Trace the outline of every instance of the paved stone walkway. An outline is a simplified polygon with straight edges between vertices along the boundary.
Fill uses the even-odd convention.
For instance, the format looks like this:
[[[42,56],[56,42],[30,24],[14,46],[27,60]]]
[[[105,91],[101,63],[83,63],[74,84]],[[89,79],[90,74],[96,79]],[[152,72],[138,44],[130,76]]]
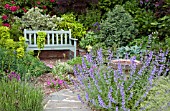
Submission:
[[[77,97],[77,93],[75,91],[74,93],[69,89],[64,89],[62,90],[61,90],[58,92],[53,93],[49,96],[48,97],[46,104],[44,107],[44,111],[93,111],[85,105],[80,102]]]

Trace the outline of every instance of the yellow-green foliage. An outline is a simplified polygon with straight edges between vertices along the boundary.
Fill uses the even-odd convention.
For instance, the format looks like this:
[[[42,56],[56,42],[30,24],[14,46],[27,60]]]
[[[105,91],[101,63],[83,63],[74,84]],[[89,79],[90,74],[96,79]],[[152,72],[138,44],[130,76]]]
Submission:
[[[10,30],[9,28],[4,26],[0,26],[0,46],[6,49],[8,49],[8,53],[11,54],[13,54],[13,52],[15,49],[17,53],[17,57],[19,58],[24,56],[25,51],[24,49],[26,48],[25,43],[25,38],[21,36],[20,38],[19,36],[19,41],[17,42],[12,39],[11,40],[10,34]]]
[[[146,100],[141,103],[140,106],[141,108],[145,108],[145,111],[167,111],[166,107],[168,107],[168,103],[170,102],[170,78],[168,77],[161,77],[157,79],[152,83],[155,85],[150,91],[146,98]]]
[[[7,39],[10,39],[10,35],[9,28],[4,26],[0,26],[0,46],[4,46],[6,42]]]
[[[6,39],[5,42],[4,46],[6,49],[10,49],[14,50],[16,46],[16,42],[13,41],[13,39]]]
[[[72,14],[65,14],[61,16],[62,20],[62,21],[57,22],[57,26],[59,30],[63,29],[61,30],[67,30],[71,29],[72,36],[75,38],[79,39],[80,41],[81,37],[83,37],[86,33],[86,29],[83,25],[83,24],[80,23],[76,21],[76,20],[75,16],[71,13]]]
[[[43,49],[45,44],[45,42],[46,32],[37,32],[38,35],[37,40],[37,44],[39,49]]]

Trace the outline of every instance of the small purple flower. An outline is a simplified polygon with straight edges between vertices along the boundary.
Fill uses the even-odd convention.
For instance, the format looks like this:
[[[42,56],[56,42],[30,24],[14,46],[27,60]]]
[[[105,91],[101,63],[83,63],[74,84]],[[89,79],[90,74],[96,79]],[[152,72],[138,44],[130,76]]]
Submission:
[[[99,49],[97,52],[97,58],[96,59],[99,64],[102,64],[103,62],[103,58],[102,49]]]
[[[84,103],[84,102],[81,97],[80,94],[77,94],[79,100],[83,103]]]
[[[8,79],[11,80],[16,79],[18,82],[20,79],[20,75],[15,72],[10,72],[12,73],[8,74]]]
[[[155,65],[152,71],[148,80],[149,80],[150,85],[152,85],[153,76],[154,76],[156,70],[156,66]]]
[[[92,25],[94,26],[98,26],[99,24],[100,23],[96,22]]]
[[[116,111],[119,111],[117,110],[119,109],[117,105],[116,107]]]
[[[155,5],[155,7],[158,7],[160,5],[159,2],[156,2]]]
[[[59,79],[58,82],[59,85],[61,85],[65,82],[64,81]]]
[[[104,108],[107,108],[100,95],[98,95],[98,101],[100,106]]]
[[[49,81],[47,81],[47,85],[50,86],[51,84],[51,82]]]
[[[115,103],[117,102],[113,99],[112,94],[112,88],[110,88],[108,95],[109,100],[111,103]]]
[[[143,2],[144,1],[140,0],[140,4],[143,4]]]
[[[128,90],[129,92],[135,83],[135,79],[129,87],[128,86],[127,92]]]
[[[125,102],[125,94],[124,87],[124,83],[122,82],[120,86],[120,91],[122,98],[122,109],[125,111],[126,111]]]
[[[130,92],[130,97],[129,95],[128,101],[132,99],[133,95],[133,92]]]
[[[83,69],[84,69],[88,68],[86,66],[86,64],[83,56],[82,58],[82,65]]]
[[[149,2],[149,0],[145,0],[145,2]]]
[[[55,86],[57,82],[54,80],[52,80],[52,82],[54,85]]]
[[[89,101],[89,97],[87,92],[86,91],[86,95],[85,98],[86,96],[86,101]]]

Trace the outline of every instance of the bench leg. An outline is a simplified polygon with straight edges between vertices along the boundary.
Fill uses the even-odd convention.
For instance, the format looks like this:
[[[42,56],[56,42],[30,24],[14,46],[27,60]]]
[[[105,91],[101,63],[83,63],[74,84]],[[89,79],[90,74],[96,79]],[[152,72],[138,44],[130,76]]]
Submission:
[[[76,58],[76,48],[74,51],[74,58]]]
[[[76,48],[77,44],[75,40],[74,42],[74,58],[76,58]]]

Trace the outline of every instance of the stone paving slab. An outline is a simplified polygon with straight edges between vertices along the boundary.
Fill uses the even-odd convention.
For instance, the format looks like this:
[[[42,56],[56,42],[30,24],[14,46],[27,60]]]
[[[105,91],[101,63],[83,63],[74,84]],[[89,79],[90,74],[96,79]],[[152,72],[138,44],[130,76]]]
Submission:
[[[58,92],[53,93],[48,97],[48,101],[44,107],[44,111],[91,111],[91,109],[86,106],[79,101],[77,97],[77,93],[73,93],[70,89],[64,89]]]

